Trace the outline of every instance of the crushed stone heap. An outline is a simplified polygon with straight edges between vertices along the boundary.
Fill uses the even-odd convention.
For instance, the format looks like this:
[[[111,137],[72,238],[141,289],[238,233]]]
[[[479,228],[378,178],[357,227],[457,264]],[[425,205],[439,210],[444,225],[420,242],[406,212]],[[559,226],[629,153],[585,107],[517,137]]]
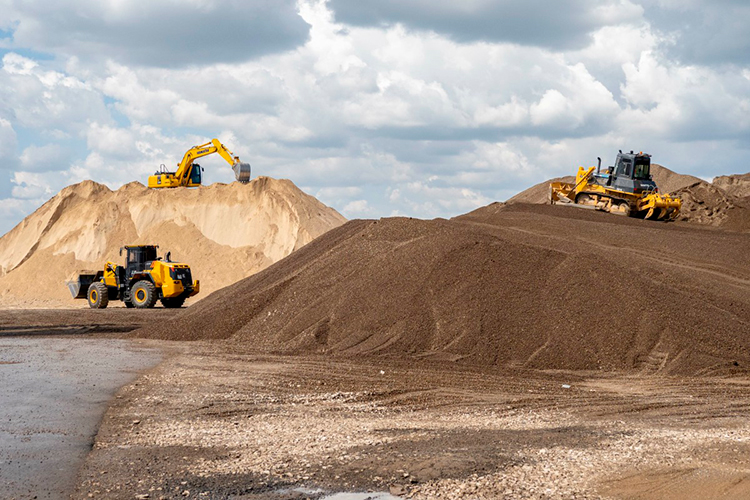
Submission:
[[[201,280],[202,291],[196,299],[248,276],[283,258],[327,231],[344,223],[344,216],[298,189],[291,181],[260,177],[247,184],[215,184],[194,189],[174,189],[152,190],[135,181],[115,191],[92,181],[85,181],[64,189],[0,239],[0,302],[27,307],[56,305],[80,306],[86,302],[72,301],[63,281],[82,269],[101,269],[106,260],[122,261],[118,249],[125,244],[159,244],[162,255],[171,250],[173,260],[189,263],[196,278]]]
[[[521,367],[538,369],[621,370],[668,373],[727,373],[750,368],[750,235],[681,223],[665,224],[558,206],[497,203],[452,220],[418,220],[403,218],[352,221],[326,234],[262,272],[219,291],[178,315],[171,324],[149,326],[138,332],[139,336],[179,340],[223,340],[267,352],[427,358],[488,367]]]

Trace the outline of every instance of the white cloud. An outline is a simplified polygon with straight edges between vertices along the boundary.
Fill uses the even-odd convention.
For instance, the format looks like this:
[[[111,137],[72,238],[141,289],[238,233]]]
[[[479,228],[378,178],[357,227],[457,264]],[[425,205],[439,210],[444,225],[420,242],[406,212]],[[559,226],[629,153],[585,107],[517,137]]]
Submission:
[[[70,152],[65,148],[56,143],[51,143],[40,146],[31,145],[24,149],[20,156],[21,168],[27,172],[43,172],[56,171],[68,168],[70,160]]]
[[[63,54],[93,61],[101,60],[102,56],[128,64],[143,66],[153,65],[175,67],[220,61],[236,62],[293,49],[305,42],[309,28],[297,14],[295,0],[245,0],[238,2],[227,0],[194,1],[154,0],[147,2],[132,0],[103,1],[97,0],[60,0],[53,2],[5,0],[3,4],[4,26],[12,31],[12,45]]]
[[[253,166],[254,174],[289,178],[350,216],[380,216],[395,213],[422,217],[451,216],[502,199],[538,181],[574,172],[579,164],[611,163],[617,149],[642,149],[655,154],[655,160],[679,170],[708,177],[744,168],[750,125],[750,70],[748,66],[687,64],[672,55],[679,34],[655,17],[653,2],[609,1],[573,0],[571,10],[552,20],[560,9],[531,12],[525,4],[523,15],[557,27],[553,34],[460,35],[459,19],[477,26],[511,4],[506,2],[431,3],[436,12],[422,20],[406,16],[413,5],[349,3],[347,7],[384,16],[385,24],[349,21],[332,11],[342,1],[301,0],[298,6],[304,37],[282,49],[212,58],[201,54],[190,60],[190,47],[159,39],[151,51],[170,45],[164,53],[151,56],[138,52],[150,38],[113,48],[121,33],[104,34],[85,20],[78,22],[56,5],[43,13],[41,3],[28,2],[0,24],[11,30],[18,21],[14,44],[25,43],[30,51],[50,51],[53,59],[21,55],[21,49],[5,54],[0,72],[0,154],[4,154],[5,187],[0,186],[0,199],[13,191],[25,198],[53,193],[67,183],[89,177],[114,187],[135,180],[142,182],[163,164],[172,169],[188,148],[216,137]],[[91,7],[88,15],[118,29],[138,22],[142,13],[129,12],[130,0],[93,5],[66,0],[62,5]],[[205,182],[233,180],[232,172],[219,157],[204,158]],[[38,31],[51,23],[54,15],[61,14],[78,39],[54,40]],[[196,1],[186,6],[188,18],[224,3]],[[34,177],[52,163],[56,176]],[[209,45],[219,50],[230,41],[217,37]],[[567,44],[549,46],[554,37],[562,37]],[[584,27],[580,37],[571,31],[573,25]],[[249,11],[238,5],[238,20]],[[404,15],[399,19],[387,17],[397,11]],[[174,64],[161,60],[176,54]],[[574,24],[559,25],[572,15]]]
[[[349,218],[360,218],[368,215],[373,212],[372,208],[368,204],[367,200],[360,199],[349,202],[345,205],[342,210],[343,214]]]
[[[0,105],[9,111],[16,122],[23,126],[48,130],[60,129],[77,133],[93,120],[106,121],[111,119],[100,94],[92,89],[90,85],[76,78],[54,70],[43,68],[39,63],[11,52],[3,56],[3,67],[0,73],[0,88],[4,88],[0,95]]]

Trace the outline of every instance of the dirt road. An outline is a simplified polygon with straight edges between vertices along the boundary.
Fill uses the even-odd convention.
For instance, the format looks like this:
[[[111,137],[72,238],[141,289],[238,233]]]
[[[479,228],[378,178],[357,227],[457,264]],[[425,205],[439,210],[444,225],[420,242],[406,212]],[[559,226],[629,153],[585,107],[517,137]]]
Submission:
[[[182,351],[136,382],[123,388],[105,418],[82,473],[77,498],[320,498],[333,492],[384,491],[412,498],[580,498],[650,499],[747,498],[750,494],[750,425],[746,417],[750,404],[750,382],[745,378],[674,378],[636,374],[604,374],[592,372],[475,371],[447,362],[399,361],[376,358],[353,361],[338,358],[257,356],[234,345],[187,343]]]

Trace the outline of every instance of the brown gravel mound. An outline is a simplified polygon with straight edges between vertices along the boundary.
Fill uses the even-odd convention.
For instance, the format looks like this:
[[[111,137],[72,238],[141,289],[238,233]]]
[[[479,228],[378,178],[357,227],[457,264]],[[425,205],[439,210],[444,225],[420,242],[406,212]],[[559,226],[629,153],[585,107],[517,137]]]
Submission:
[[[505,203],[520,203],[545,204],[549,202],[549,193],[550,191],[549,184],[553,182],[558,182],[575,183],[575,176],[566,176],[550,179],[547,181],[540,183],[525,190],[508,199]]]
[[[174,259],[190,264],[195,277],[201,280],[202,292],[197,298],[252,274],[279,260],[330,229],[344,223],[345,219],[333,209],[304,193],[290,181],[259,177],[248,183],[215,184],[194,189],[149,189],[136,182],[128,184],[115,191],[92,181],[85,181],[64,189],[0,239],[0,306],[17,307],[83,306],[85,302],[72,300],[63,282],[82,269],[102,269],[107,259],[122,263],[118,248],[128,244],[159,244],[163,254],[170,250]],[[46,286],[38,286],[42,275]]]
[[[175,321],[139,330],[140,336],[180,340],[223,339],[267,352],[428,357],[482,366],[519,366],[544,369],[623,369],[677,373],[712,373],[742,370],[750,366],[750,263],[747,258],[750,235],[673,223],[658,223],[557,206],[493,204],[456,219],[426,221],[401,218],[352,221],[332,231],[259,274],[216,292],[179,315]]]
[[[750,197],[750,173],[740,174],[726,176],[722,176],[714,178],[712,184],[722,189],[731,195],[740,198]]]

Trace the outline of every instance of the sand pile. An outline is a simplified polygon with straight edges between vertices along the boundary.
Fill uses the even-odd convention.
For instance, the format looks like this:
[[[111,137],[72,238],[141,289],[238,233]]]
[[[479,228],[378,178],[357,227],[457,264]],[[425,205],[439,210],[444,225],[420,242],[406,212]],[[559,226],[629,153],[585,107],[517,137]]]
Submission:
[[[712,182],[713,185],[722,189],[729,194],[736,197],[741,198],[750,197],[750,173],[743,174],[715,177]]]
[[[67,187],[0,239],[0,299],[4,304],[18,305],[83,304],[71,299],[63,283],[70,275],[82,269],[101,269],[106,260],[124,263],[117,250],[125,244],[159,244],[161,252],[171,251],[173,260],[187,262],[193,268],[195,277],[201,280],[202,291],[198,298],[250,275],[281,259],[325,232],[346,222],[341,215],[300,190],[291,181],[260,177],[247,184],[216,184],[195,189],[151,190],[138,183],[131,183],[115,191],[89,180]]]
[[[674,373],[725,372],[750,367],[750,235],[679,224],[662,224],[558,206],[519,204],[494,204],[456,219],[424,221],[401,218],[352,221],[330,232],[261,273],[219,291],[178,315],[174,323],[141,329],[138,335],[171,339],[223,339],[266,351],[287,353],[316,352],[350,355],[382,355],[445,359],[480,366],[517,366],[546,369],[631,369]]]
[[[693,176],[676,173],[658,164],[653,164],[651,169],[654,180],[662,193],[672,193],[682,198],[683,206],[678,220],[708,225],[720,226],[726,229],[741,231],[750,231],[750,174],[745,174],[717,177],[710,183]],[[550,182],[575,182],[575,177],[569,176],[549,180],[533,186],[509,199],[506,203],[526,203],[543,204],[548,203],[549,187]]]

